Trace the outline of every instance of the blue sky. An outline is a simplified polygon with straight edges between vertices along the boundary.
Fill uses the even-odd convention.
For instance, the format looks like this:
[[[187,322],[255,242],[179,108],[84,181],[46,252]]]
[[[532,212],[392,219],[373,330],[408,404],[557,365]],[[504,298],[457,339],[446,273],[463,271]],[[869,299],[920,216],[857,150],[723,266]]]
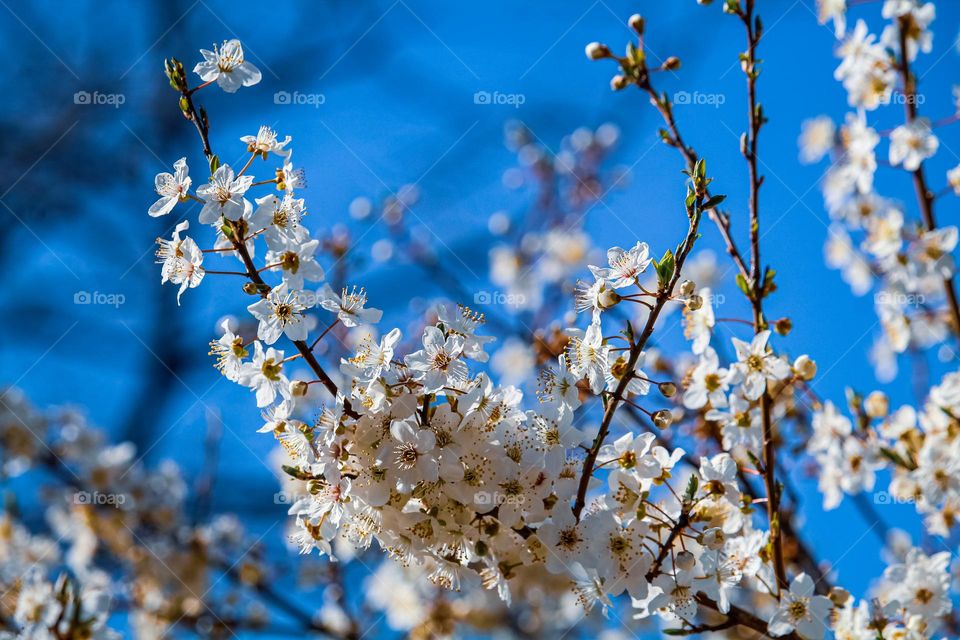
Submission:
[[[745,125],[745,86],[735,58],[744,41],[739,21],[693,2],[511,2],[502,0],[464,5],[435,1],[288,3],[203,0],[150,6],[116,2],[14,3],[0,12],[7,59],[16,51],[26,73],[36,73],[45,83],[10,94],[11,123],[44,124],[55,134],[17,151],[22,177],[12,176],[2,190],[14,239],[9,248],[2,382],[20,384],[40,403],[73,403],[84,406],[92,421],[113,432],[136,423],[140,376],[168,355],[156,349],[157,318],[170,319],[174,339],[197,361],[177,371],[169,398],[138,435],[150,461],[173,456],[190,472],[200,463],[206,411],[219,410],[226,423],[217,507],[242,510],[276,491],[265,461],[272,441],[260,435],[251,397],[221,380],[205,360],[207,342],[225,306],[243,302],[227,283],[205,284],[176,307],[172,288],[159,291],[159,274],[152,262],[153,237],[167,230],[147,219],[153,175],[184,154],[198,167],[202,157],[186,122],[161,123],[157,114],[177,109],[160,73],[164,56],[178,56],[191,68],[200,48],[236,35],[263,73],[263,83],[232,96],[206,90],[200,97],[212,116],[214,148],[241,150],[235,139],[265,122],[294,137],[295,157],[307,170],[312,223],[323,228],[350,223],[346,207],[356,196],[383,196],[405,183],[418,182],[423,195],[414,211],[457,257],[444,256],[469,287],[485,287],[486,218],[495,210],[521,211],[529,199],[502,186],[501,176],[515,161],[501,141],[504,122],[519,119],[549,148],[578,126],[615,122],[624,132],[613,162],[631,167],[632,180],[587,216],[597,246],[647,241],[656,251],[677,243],[685,221],[677,215],[683,191],[680,156],[657,142],[658,117],[638,90],[613,93],[606,87],[614,66],[585,60],[583,46],[596,39],[618,50],[632,36],[624,21],[634,11],[646,15],[650,57],[680,56],[682,70],[658,78],[661,89],[719,96],[722,104],[675,107],[685,136],[707,160],[717,192],[725,193],[738,238],[745,238],[746,175],[737,140]],[[871,297],[854,298],[837,273],[823,266],[822,247],[828,221],[817,185],[825,166],[801,166],[795,144],[802,119],[824,113],[842,120],[846,97],[834,79],[833,29],[816,24],[812,0],[760,2],[766,30],[760,52],[765,64],[758,91],[771,122],[761,133],[763,258],[777,270],[780,289],[768,304],[770,316],[791,315],[795,331],[782,343],[794,353],[803,348],[821,365],[815,390],[839,402],[847,384],[864,391],[877,387],[866,354],[878,329]],[[811,492],[809,542],[837,565],[848,586],[862,590],[883,567],[876,538],[849,503],[825,515]],[[950,87],[956,81],[959,5],[941,1],[935,26],[934,54],[920,58],[922,113],[937,118],[952,114]],[[412,269],[384,269],[357,275],[390,321],[404,313],[409,298],[432,290]],[[960,162],[958,131],[946,128],[930,171],[936,189],[944,184],[943,172]],[[882,194],[903,199],[917,215],[908,175],[881,169],[877,183]],[[121,307],[72,305],[77,290],[123,294]],[[76,105],[76,91],[123,94],[123,105]],[[275,92],[323,96],[323,104],[275,105]],[[476,92],[523,95],[522,105],[474,103]],[[284,516],[269,504],[249,511],[254,530]],[[897,403],[913,399],[908,375],[884,387]],[[893,106],[869,116],[878,130],[894,126],[903,114]],[[911,508],[884,505],[877,510],[890,525],[910,520]],[[941,221],[956,221],[957,201],[947,198],[937,205]],[[879,3],[854,9],[879,32]],[[32,206],[47,190],[63,191],[67,203]],[[702,246],[722,249],[714,228],[707,226]],[[724,310],[724,315],[747,315],[746,306]],[[100,175],[95,186],[76,175]],[[935,378],[945,367],[932,363]]]

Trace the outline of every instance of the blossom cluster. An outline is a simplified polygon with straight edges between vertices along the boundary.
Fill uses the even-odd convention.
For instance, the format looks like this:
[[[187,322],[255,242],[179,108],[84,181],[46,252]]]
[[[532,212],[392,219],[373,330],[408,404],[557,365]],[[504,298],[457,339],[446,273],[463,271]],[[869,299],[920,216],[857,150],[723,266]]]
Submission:
[[[853,495],[874,489],[878,470],[888,468],[894,473],[888,491],[889,500],[914,504],[918,512],[925,516],[924,527],[936,535],[949,537],[960,500],[960,485],[956,477],[960,464],[960,448],[954,428],[957,412],[960,408],[960,373],[949,373],[937,385],[931,388],[925,404],[920,411],[906,404],[891,412],[886,394],[875,390],[864,398],[851,392],[849,398],[854,420],[843,414],[829,401],[814,415],[812,436],[806,448],[821,465],[820,485],[826,508],[835,508],[844,494]]]
[[[787,438],[786,424],[800,423],[818,366],[805,353],[790,359],[773,336],[789,333],[790,320],[766,321],[762,300],[775,290],[773,270],[737,279],[754,313],[750,335],[727,342],[718,336],[712,283],[689,275],[702,218],[725,226],[702,159],[691,155],[682,208],[689,228],[677,247],[657,252],[639,238],[607,250],[605,265],[581,265],[558,247],[587,247],[588,243],[551,228],[491,254],[497,283],[534,299],[578,270],[583,274],[554,350],[539,375],[537,394],[497,381],[489,367],[495,345],[483,315],[464,305],[439,305],[413,330],[376,331],[382,316],[358,285],[334,290],[305,221],[304,176],[292,166],[290,141],[267,127],[240,139],[249,157],[237,171],[212,152],[205,115],[193,105],[195,91],[214,82],[230,93],[259,79],[235,41],[205,55],[195,70],[205,83],[190,90],[181,64],[168,62],[167,72],[185,117],[198,127],[210,174],[194,191],[185,156],[155,180],[159,199],[148,214],[167,215],[191,199],[201,205],[197,221],[211,248],[186,235],[191,219],[178,224],[172,238],[158,240],[162,281],[179,285],[178,297],[211,275],[243,278],[253,336],[228,319],[210,349],[219,372],[252,391],[264,422],[260,432],[273,434],[284,452],[283,472],[298,489],[289,511],[298,550],[331,556],[378,547],[397,564],[377,571],[374,581],[413,570],[444,589],[487,588],[507,604],[522,599],[531,585],[575,596],[584,608],[608,611],[628,599],[637,619],[657,617],[683,635],[698,630],[693,620],[717,615],[771,636],[820,639],[830,630],[841,637],[932,637],[951,611],[947,556],[912,547],[888,567],[870,599],[858,599],[833,583],[815,562],[784,557],[777,482],[774,431]],[[864,247],[872,257],[865,273],[845,263],[850,278],[880,275],[890,296],[939,292],[952,277],[956,228],[909,227],[892,203],[880,203],[872,189],[879,135],[866,124],[864,113],[890,98],[899,42],[909,60],[931,47],[924,30],[932,16],[923,4],[887,1],[884,10],[897,24],[876,43],[859,25],[842,48],[839,74],[858,110],[836,136],[831,123],[817,121],[804,134],[804,153],[811,160],[837,147],[842,155],[827,181],[832,214],[867,233]],[[847,494],[873,490],[876,471],[887,464],[897,468],[891,493],[916,497],[932,531],[947,531],[956,501],[953,415],[960,410],[960,378],[949,377],[933,390],[922,414],[889,414],[878,396],[851,402],[861,422],[857,429],[829,403],[813,403],[807,450],[822,466],[821,487],[829,508]],[[897,301],[881,313],[894,352],[921,338],[920,316],[939,341],[950,327],[935,309],[909,317]],[[891,135],[891,162],[913,172],[937,147],[929,127],[914,117]],[[615,137],[610,129],[580,135],[566,160],[536,154],[529,164],[547,173],[571,162],[589,176]],[[660,318],[680,308],[690,349],[670,363],[652,345]],[[366,337],[329,372],[317,357],[317,346],[339,325]],[[630,44],[618,77],[652,91],[642,49],[643,19],[634,15],[628,23],[641,38],[641,50]],[[713,443],[699,457],[667,440],[690,425],[712,435]],[[547,275],[519,267],[552,252],[565,258]],[[326,404],[312,420],[309,392],[315,384],[326,390]],[[237,263],[239,271],[213,270],[203,264],[208,255]],[[593,60],[616,56],[596,42],[586,49]],[[259,181],[251,173],[257,161],[277,161]],[[665,142],[686,150],[672,120]],[[294,363],[308,366],[309,380],[290,375]],[[766,496],[760,494],[749,476],[764,476]],[[823,3],[821,13],[842,23],[842,15]],[[659,97],[654,104],[670,119],[670,103]],[[581,204],[597,197],[595,188],[578,193]],[[724,8],[752,22],[735,1]],[[381,602],[390,615],[405,613]]]
[[[858,296],[873,290],[877,314],[884,331],[874,346],[874,361],[880,378],[891,379],[896,373],[896,356],[910,348],[923,349],[943,343],[958,321],[953,279],[957,268],[951,254],[957,246],[958,232],[955,225],[938,226],[933,214],[934,196],[926,183],[922,165],[936,154],[940,145],[934,129],[955,120],[955,114],[934,123],[917,112],[923,96],[917,92],[917,77],[909,68],[919,54],[931,52],[932,34],[929,28],[936,12],[933,3],[916,0],[885,0],[881,16],[888,21],[879,39],[871,33],[865,20],[858,19],[852,32],[845,33],[845,2],[830,2],[820,1],[821,17],[833,19],[842,40],[836,51],[841,61],[834,74],[847,91],[850,106],[855,108],[838,128],[827,115],[806,121],[800,140],[802,160],[814,163],[830,153],[834,158],[824,177],[822,187],[827,210],[833,220],[825,248],[827,264],[842,271],[844,279]],[[883,137],[890,139],[886,160],[890,166],[912,173],[923,186],[919,194],[921,219],[911,220],[906,205],[884,196],[877,187],[878,147]],[[893,104],[904,106],[906,121],[889,131],[878,131],[868,124],[867,113]],[[947,174],[948,191],[954,191],[960,168]]]
[[[205,572],[232,555],[240,556],[251,547],[236,517],[221,514],[200,525],[191,524],[187,506],[188,490],[178,466],[168,461],[147,469],[131,443],[109,444],[103,432],[89,426],[81,413],[70,409],[37,410],[19,388],[0,389],[0,447],[3,453],[5,478],[51,475],[62,480],[43,492],[50,535],[34,534],[13,507],[0,516],[0,587],[6,595],[0,605],[0,617],[13,623],[14,631],[0,637],[17,637],[41,640],[68,637],[108,639],[122,637],[111,629],[113,613],[126,609],[129,628],[142,638],[164,638],[177,624],[191,625],[228,616],[225,608],[214,614],[213,593],[206,602]],[[193,566],[196,579],[189,583],[172,570]],[[252,575],[263,570],[252,553],[244,560]],[[256,611],[251,608],[249,621],[256,622]]]

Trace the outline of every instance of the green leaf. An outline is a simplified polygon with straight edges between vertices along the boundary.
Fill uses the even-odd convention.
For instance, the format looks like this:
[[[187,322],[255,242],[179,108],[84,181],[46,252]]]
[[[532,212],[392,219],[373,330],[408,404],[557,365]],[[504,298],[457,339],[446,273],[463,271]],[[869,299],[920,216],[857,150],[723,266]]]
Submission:
[[[910,470],[916,469],[916,465],[905,460],[896,452],[891,449],[884,447],[880,447],[880,454],[898,466]]]
[[[661,289],[666,288],[673,276],[676,264],[675,257],[672,250],[668,249],[656,266],[658,277],[658,282]]]
[[[684,493],[684,500],[687,502],[692,502],[696,494],[699,487],[699,482],[698,477],[695,473],[691,475]]]
[[[762,283],[762,294],[764,298],[769,295],[778,288],[774,282],[774,277],[777,272],[768,266],[765,271]]]
[[[702,209],[705,210],[712,209],[716,207],[724,201],[725,201],[726,197],[725,195],[715,195],[702,205]]]
[[[774,281],[774,277],[777,272],[768,266],[766,269],[764,276],[762,290],[763,297],[766,297],[776,291],[777,287]]]
[[[752,297],[751,286],[743,275],[738,273],[736,276],[736,283],[739,289],[748,297]]]

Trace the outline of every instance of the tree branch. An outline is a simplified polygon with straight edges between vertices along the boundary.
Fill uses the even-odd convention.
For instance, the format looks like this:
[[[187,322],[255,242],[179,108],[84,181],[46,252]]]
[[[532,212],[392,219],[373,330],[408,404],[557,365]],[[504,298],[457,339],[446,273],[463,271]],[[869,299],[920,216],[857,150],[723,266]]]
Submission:
[[[911,71],[907,55],[907,33],[909,26],[910,14],[898,18],[900,50],[899,69],[903,85],[905,117],[908,124],[918,119],[918,111],[916,102],[917,90],[915,77]],[[928,188],[922,161],[912,175],[914,187],[925,227],[927,231],[934,231],[937,227],[933,206],[936,195]],[[955,334],[960,334],[960,304],[957,297],[954,277],[944,278],[944,289],[952,320],[952,328]]]
[[[636,342],[631,345],[625,369],[627,373],[621,378],[613,394],[608,400],[599,430],[584,462],[573,511],[578,521],[586,502],[586,495],[599,451],[607,435],[614,415],[622,400],[627,387],[634,375],[635,366],[653,331],[658,318],[665,305],[670,299],[681,274],[682,267],[693,246],[698,230],[702,212],[701,208],[705,194],[701,189],[697,194],[694,207],[688,210],[689,225],[687,234],[678,251],[674,271],[669,281],[658,293],[653,308],[650,312],[643,330]]]
[[[204,153],[209,163],[215,157],[209,141],[209,122],[204,109],[197,109],[193,101],[193,91],[186,88],[185,79],[178,89],[181,95],[180,106],[185,118],[195,125],[202,143]],[[247,278],[257,286],[257,291],[263,295],[270,290],[270,286],[265,283],[251,257],[244,241],[239,224],[232,221],[226,221],[232,230],[229,239],[244,265]],[[291,341],[326,389],[336,398],[339,392],[336,385],[317,360],[310,345],[305,341]],[[349,399],[344,399],[344,412],[352,418],[358,418],[359,414],[353,409]]]

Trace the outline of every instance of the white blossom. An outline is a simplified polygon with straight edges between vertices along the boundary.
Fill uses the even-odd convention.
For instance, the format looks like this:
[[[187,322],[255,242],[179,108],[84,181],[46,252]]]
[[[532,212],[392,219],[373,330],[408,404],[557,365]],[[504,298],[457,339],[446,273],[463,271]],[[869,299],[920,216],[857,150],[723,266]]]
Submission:
[[[174,174],[164,172],[156,175],[155,180],[155,190],[160,197],[150,208],[148,213],[152,217],[157,217],[169,214],[178,202],[186,201],[192,181],[188,174],[188,169],[185,156],[174,163]]]
[[[251,86],[257,84],[261,79],[261,72],[252,64],[245,60],[243,49],[239,40],[234,39],[224,42],[219,46],[214,45],[213,51],[201,49],[204,60],[194,67],[194,73],[198,74],[204,82],[216,81],[223,90],[229,93],[234,93],[242,86]]]

